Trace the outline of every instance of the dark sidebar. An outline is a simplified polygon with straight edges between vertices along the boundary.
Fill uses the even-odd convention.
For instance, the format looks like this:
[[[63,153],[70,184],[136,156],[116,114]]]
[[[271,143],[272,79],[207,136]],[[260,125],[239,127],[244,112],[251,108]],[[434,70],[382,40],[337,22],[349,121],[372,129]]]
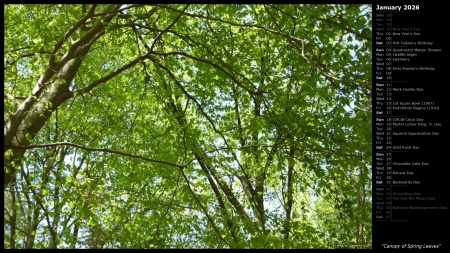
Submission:
[[[373,111],[373,129],[372,133],[373,151],[372,173],[373,177],[372,189],[373,249],[441,249],[448,248],[448,217],[448,194],[449,182],[446,170],[450,170],[447,139],[448,135],[447,129],[449,114],[447,102],[450,101],[447,91],[450,84],[448,62],[448,48],[449,41],[445,41],[450,13],[441,3],[429,1],[425,2],[403,1],[400,5],[393,1],[382,1],[373,3],[373,75],[372,79]]]

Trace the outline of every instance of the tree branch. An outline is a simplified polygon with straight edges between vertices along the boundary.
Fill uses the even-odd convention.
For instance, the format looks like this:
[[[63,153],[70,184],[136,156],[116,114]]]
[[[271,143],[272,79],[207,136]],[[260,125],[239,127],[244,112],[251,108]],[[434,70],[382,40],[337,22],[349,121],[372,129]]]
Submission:
[[[85,16],[84,16],[68,30],[60,40],[54,47],[51,53],[51,57],[49,59],[49,65],[51,66],[55,63],[54,61],[54,57],[56,53],[62,46],[67,39],[80,27],[90,18],[93,16],[96,6],[96,4],[94,4]]]
[[[58,146],[71,146],[77,148],[83,149],[89,151],[95,151],[108,153],[121,155],[124,156],[143,160],[151,162],[163,164],[183,169],[185,168],[185,166],[165,161],[153,159],[141,156],[122,152],[109,149],[101,148],[93,148],[87,147],[73,143],[67,142],[55,142],[57,143],[38,144],[34,145],[20,146],[12,146],[9,148],[16,149],[25,149],[46,148]]]
[[[221,241],[223,241],[226,245],[230,245],[229,244],[226,240],[224,240],[220,232],[212,219],[205,208],[201,203],[200,201],[192,189],[190,185],[189,181],[184,173],[184,172],[181,168],[180,171],[182,174],[187,184],[189,190],[197,202],[200,206],[204,213],[205,214],[212,225],[215,231],[219,237]]]
[[[296,7],[309,15],[315,19],[331,24],[338,27],[355,35],[365,39],[369,41],[372,41],[372,38],[369,37],[348,28],[341,24],[330,20],[318,17],[313,14],[309,11],[304,8],[303,8],[299,6]]]

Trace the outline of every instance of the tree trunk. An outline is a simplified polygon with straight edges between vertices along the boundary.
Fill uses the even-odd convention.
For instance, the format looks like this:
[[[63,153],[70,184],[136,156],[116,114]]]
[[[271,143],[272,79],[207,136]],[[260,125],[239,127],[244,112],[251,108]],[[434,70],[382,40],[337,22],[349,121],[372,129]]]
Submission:
[[[35,86],[31,95],[20,106],[7,124],[4,134],[4,188],[6,188],[13,178],[26,150],[24,149],[9,149],[13,146],[29,145],[51,116],[52,112],[60,105],[74,96],[69,87],[82,63],[82,59],[88,52],[93,43],[104,34],[104,24],[97,20],[94,26],[77,40],[72,43],[69,49],[59,62],[52,63],[51,59],[46,69]],[[110,5],[101,12],[110,12],[118,9],[121,5]],[[109,14],[104,17],[103,22],[109,22],[112,18],[114,14]],[[40,96],[46,87],[49,87],[43,96],[39,99]],[[55,80],[51,79],[57,74]],[[90,18],[85,16],[84,19]]]

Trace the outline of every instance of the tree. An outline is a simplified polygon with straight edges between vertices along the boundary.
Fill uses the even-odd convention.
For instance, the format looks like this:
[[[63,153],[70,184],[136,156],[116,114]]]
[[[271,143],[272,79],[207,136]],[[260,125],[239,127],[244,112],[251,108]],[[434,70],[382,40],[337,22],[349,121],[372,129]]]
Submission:
[[[371,240],[371,5],[93,5],[5,5],[4,98],[4,190],[5,203],[4,226],[5,248],[302,248],[325,247],[346,243],[367,247]]]

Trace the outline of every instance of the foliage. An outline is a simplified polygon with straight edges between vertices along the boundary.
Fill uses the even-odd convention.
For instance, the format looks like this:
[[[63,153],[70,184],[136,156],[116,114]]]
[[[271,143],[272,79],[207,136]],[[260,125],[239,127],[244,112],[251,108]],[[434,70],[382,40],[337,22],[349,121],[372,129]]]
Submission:
[[[5,248],[326,248],[347,244],[371,247],[371,5],[75,5],[5,5],[4,70],[4,148]]]

